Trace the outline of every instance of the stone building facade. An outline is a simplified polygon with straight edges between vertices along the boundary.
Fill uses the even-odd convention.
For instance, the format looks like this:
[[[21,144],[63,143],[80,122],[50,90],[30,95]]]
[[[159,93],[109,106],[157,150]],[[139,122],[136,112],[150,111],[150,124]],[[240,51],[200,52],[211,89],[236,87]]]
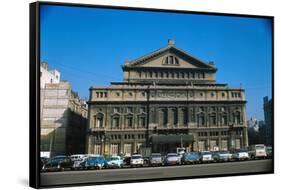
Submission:
[[[238,88],[231,88],[226,84],[217,84],[215,78],[217,69],[212,62],[206,63],[176,47],[173,40],[169,40],[167,46],[132,61],[128,61],[122,66],[124,77],[124,82],[112,82],[110,86],[95,86],[90,88],[89,109],[88,135],[87,152],[98,154],[131,154],[135,152],[139,152],[142,147],[151,147],[153,152],[159,152],[164,153],[171,152],[175,152],[177,147],[185,147],[192,151],[238,149],[248,147],[248,142],[246,125],[245,98],[244,89]]]
[[[86,135],[87,117],[88,111],[86,102],[79,99],[79,98],[72,90],[70,83],[66,81],[61,81],[59,77],[59,72],[48,71],[48,66],[47,68],[45,62],[41,67],[41,76],[42,80],[40,80],[41,84],[40,95],[40,127],[41,139],[40,148],[41,152],[52,157],[58,155],[70,154],[85,153]]]

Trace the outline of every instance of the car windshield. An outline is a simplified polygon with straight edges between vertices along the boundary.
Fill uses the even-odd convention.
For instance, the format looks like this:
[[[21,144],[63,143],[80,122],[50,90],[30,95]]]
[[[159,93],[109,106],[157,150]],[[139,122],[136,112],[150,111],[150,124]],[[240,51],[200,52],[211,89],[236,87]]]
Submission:
[[[227,154],[231,152],[227,151],[222,151],[219,153],[223,154]]]
[[[256,145],[256,149],[264,149],[265,147],[266,146],[260,145]]]
[[[93,160],[97,160],[101,157],[91,157],[88,159]]]
[[[139,155],[134,155],[136,156],[132,156],[132,159],[139,159],[143,158]]]
[[[177,154],[168,154],[167,157],[172,157],[179,156]]]
[[[55,157],[50,160],[52,161],[58,161],[63,160],[67,157],[62,157],[64,156],[60,157]]]
[[[111,157],[110,161],[111,160],[119,160],[119,158],[117,157]]]
[[[196,152],[190,152],[185,155],[198,155],[198,153]]]
[[[153,158],[157,158],[161,157],[161,154],[152,154],[151,157]]]
[[[210,152],[203,152],[200,154],[205,155],[210,155],[212,153]]]

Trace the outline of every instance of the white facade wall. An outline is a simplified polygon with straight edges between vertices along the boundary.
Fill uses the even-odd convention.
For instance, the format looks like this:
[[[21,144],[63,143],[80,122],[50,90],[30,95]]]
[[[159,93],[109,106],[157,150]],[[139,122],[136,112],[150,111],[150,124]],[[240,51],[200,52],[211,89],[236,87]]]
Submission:
[[[60,72],[56,70],[49,70],[48,65],[47,63],[42,63],[40,66],[40,88],[45,88],[46,84],[58,84],[60,81]]]

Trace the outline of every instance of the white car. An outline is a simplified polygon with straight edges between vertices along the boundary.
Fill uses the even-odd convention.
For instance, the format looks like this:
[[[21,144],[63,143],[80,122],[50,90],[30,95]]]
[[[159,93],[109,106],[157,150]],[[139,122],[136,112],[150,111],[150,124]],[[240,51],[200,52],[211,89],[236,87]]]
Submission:
[[[139,166],[143,166],[144,164],[144,160],[142,156],[143,155],[137,154],[133,155],[132,156],[130,162],[131,167]]]
[[[180,165],[181,163],[181,156],[175,153],[168,153],[165,158],[164,163],[166,165]]]
[[[200,161],[204,163],[205,162],[212,162],[213,161],[213,157],[211,152],[209,151],[202,151],[200,154]]]
[[[80,165],[87,160],[88,156],[87,155],[83,155],[85,156],[78,158],[80,159],[75,159],[73,166],[73,169],[76,170],[82,169],[84,168]]]
[[[234,153],[233,154],[233,159],[236,160],[248,160],[249,158],[249,153],[245,150],[240,150]]]

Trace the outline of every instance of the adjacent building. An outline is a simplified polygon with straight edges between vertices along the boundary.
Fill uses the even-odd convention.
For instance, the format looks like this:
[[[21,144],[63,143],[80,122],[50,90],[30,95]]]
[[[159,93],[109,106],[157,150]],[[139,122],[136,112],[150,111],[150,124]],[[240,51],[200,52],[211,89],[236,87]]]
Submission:
[[[244,89],[230,87],[226,84],[216,83],[216,76],[217,69],[212,61],[207,63],[178,48],[175,44],[173,40],[169,40],[166,46],[158,50],[152,52],[132,61],[126,61],[122,67],[124,79],[122,82],[111,82],[111,86],[92,86],[90,89],[88,124],[87,147],[87,152],[97,154],[131,154],[135,152],[139,152],[142,148],[147,147],[151,148],[153,152],[159,152],[164,153],[171,152],[175,152],[177,147],[184,147],[190,150],[196,151],[211,150],[227,150],[244,148],[248,146],[248,141],[246,123],[246,115],[245,108],[246,102]]]
[[[272,99],[269,99],[267,95],[263,100],[264,100],[263,108],[264,110],[265,128],[265,144],[268,145],[272,145],[273,143],[272,133],[273,125],[273,108]]]
[[[256,119],[256,118],[251,117],[250,120],[247,121],[248,137],[249,140],[248,141],[249,145],[261,144],[265,144],[265,128],[264,121]]]
[[[41,66],[40,84],[41,82],[40,96],[41,106],[40,115],[41,129],[40,127],[41,135],[41,145],[40,143],[41,152],[47,153],[47,155],[52,156],[68,154],[85,153],[86,132],[87,118],[88,111],[86,102],[79,99],[78,95],[73,92],[69,82],[60,80],[60,73],[56,70],[50,70],[47,63],[43,63]]]

